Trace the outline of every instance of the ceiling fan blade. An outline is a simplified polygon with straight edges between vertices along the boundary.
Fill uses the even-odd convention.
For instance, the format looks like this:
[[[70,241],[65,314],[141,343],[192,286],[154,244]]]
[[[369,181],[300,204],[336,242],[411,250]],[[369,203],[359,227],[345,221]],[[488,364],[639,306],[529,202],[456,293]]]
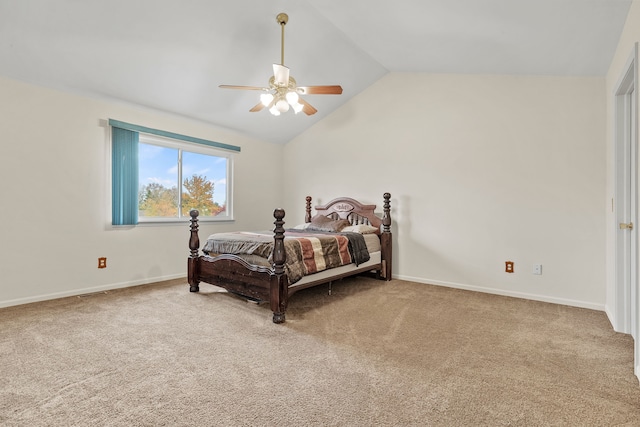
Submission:
[[[277,64],[273,64],[274,80],[276,85],[281,86],[288,86],[289,82],[289,68],[283,65]]]
[[[258,112],[262,110],[265,107],[263,103],[261,102],[259,103],[249,110],[251,112]]]
[[[305,95],[310,94],[342,94],[343,90],[340,85],[326,85],[324,86],[301,86],[297,87],[298,92]]]
[[[265,106],[263,102],[261,102],[259,103],[249,110],[251,112],[258,112],[265,108],[265,107],[269,109],[274,105],[275,101],[273,98],[269,104]]]
[[[220,88],[231,89],[250,90],[259,90],[268,91],[269,89],[261,87],[249,86],[228,85],[219,85]]]
[[[298,102],[303,105],[303,109],[302,110],[305,114],[310,115],[314,115],[317,111],[317,109],[315,108],[310,104],[301,98],[300,99],[299,97]]]

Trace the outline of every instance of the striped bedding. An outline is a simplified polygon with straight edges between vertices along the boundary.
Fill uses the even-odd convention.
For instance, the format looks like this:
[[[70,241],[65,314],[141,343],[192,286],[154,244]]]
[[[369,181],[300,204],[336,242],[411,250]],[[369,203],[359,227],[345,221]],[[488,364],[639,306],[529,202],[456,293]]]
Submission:
[[[284,243],[287,260],[285,269],[291,285],[306,275],[352,263],[358,264],[368,261],[369,257],[362,235],[355,233],[330,233],[292,232],[292,230],[286,230],[289,235],[285,235]],[[210,235],[202,251],[211,256],[215,256],[219,254],[232,254],[242,256],[260,257],[267,260],[270,266],[273,247],[273,232],[239,232],[219,233]]]

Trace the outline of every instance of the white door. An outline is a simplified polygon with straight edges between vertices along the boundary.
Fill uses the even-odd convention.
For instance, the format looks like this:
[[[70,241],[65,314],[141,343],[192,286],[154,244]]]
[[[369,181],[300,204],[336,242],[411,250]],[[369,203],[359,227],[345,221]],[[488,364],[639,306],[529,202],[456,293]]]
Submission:
[[[633,68],[631,68],[621,83],[616,95],[616,195],[615,199],[616,237],[616,329],[620,332],[632,334],[635,339],[637,327],[633,325],[634,311],[637,280],[637,173],[637,149],[634,137],[634,121],[633,116],[635,109],[633,100],[634,88]]]
[[[616,221],[615,244],[615,329],[620,332],[631,334],[634,339],[634,372],[640,379],[640,341],[638,335],[640,331],[640,291],[638,281],[638,176],[637,169],[638,163],[636,77],[637,79],[638,44],[635,45],[634,51],[625,69],[625,73],[620,80],[615,93],[615,199],[615,217]]]
[[[637,249],[638,245],[637,218],[638,207],[637,203],[638,199],[638,176],[637,171],[638,157],[636,131],[636,104],[634,94],[636,89],[632,87],[627,98],[629,115],[628,126],[629,124],[630,165],[631,184],[630,205],[630,218],[634,225],[630,238],[630,281],[629,285],[630,289],[630,320],[631,327],[629,331],[638,345],[638,330],[639,326],[638,307],[638,295],[639,291],[638,280],[638,253]]]

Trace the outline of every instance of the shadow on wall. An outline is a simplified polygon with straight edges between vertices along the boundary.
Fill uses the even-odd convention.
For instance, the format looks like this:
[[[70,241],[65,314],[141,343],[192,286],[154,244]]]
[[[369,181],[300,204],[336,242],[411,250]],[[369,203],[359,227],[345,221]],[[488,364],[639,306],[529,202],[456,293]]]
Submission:
[[[420,229],[415,229],[412,218],[412,198],[406,194],[395,198],[395,204],[392,205],[393,259],[393,274],[409,280],[416,280],[427,283],[431,281],[438,283],[450,283],[445,279],[439,278],[437,271],[455,271],[459,273],[464,270],[462,264],[449,257],[444,257],[434,246],[434,242],[427,241],[430,236],[435,234],[431,231],[435,225],[431,223],[427,211],[416,213],[413,217],[419,218],[421,225]],[[473,277],[458,276],[456,280],[461,281],[463,285],[469,285],[474,283]],[[404,256],[400,257],[400,248]]]

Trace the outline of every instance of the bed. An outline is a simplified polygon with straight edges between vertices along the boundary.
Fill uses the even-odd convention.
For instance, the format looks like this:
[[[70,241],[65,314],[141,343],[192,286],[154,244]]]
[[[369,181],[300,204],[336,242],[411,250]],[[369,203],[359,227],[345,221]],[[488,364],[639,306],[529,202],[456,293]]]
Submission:
[[[296,291],[358,274],[372,274],[382,280],[392,280],[392,241],[390,207],[390,194],[383,194],[383,214],[381,218],[375,213],[376,205],[366,205],[347,197],[337,198],[324,205],[316,206],[312,217],[311,196],[306,196],[305,223],[285,231],[284,209],[274,209],[275,229],[270,234],[249,232],[219,233],[209,236],[201,253],[198,232],[198,210],[191,210],[188,268],[188,281],[191,292],[199,292],[199,284],[203,282],[223,288],[230,292],[254,301],[269,302],[274,323],[283,323],[289,299]],[[293,267],[294,252],[305,252],[295,247],[311,247],[316,264],[309,267],[309,257],[302,261],[307,272],[302,275]],[[336,240],[336,245],[343,248],[342,252],[327,243],[327,253],[323,255],[325,240]],[[363,240],[369,257],[364,256],[362,248]],[[348,256],[343,253],[345,244],[350,252]]]

